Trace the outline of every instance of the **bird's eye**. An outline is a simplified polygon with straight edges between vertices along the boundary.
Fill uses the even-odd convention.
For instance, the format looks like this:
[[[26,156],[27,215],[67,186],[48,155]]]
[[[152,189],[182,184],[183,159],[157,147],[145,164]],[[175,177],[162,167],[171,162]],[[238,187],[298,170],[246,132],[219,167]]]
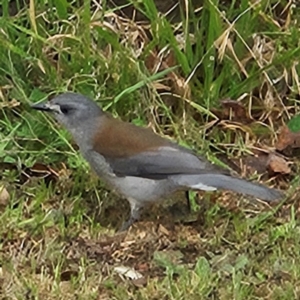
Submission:
[[[68,114],[71,109],[69,107],[65,106],[60,106],[60,109],[63,114]]]

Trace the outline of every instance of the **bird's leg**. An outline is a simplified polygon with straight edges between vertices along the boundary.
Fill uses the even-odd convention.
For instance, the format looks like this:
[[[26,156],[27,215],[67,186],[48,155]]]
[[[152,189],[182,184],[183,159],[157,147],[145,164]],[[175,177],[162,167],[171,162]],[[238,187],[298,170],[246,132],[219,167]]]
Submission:
[[[131,211],[130,216],[128,220],[123,222],[122,226],[120,227],[119,232],[125,231],[128,230],[131,225],[140,219],[140,215],[142,207],[142,206],[138,204],[135,200],[131,199],[129,199]]]
[[[137,221],[138,220],[133,219],[130,215],[130,218],[126,221],[123,222],[119,230],[118,231],[120,232],[127,231],[131,225]]]
[[[189,191],[185,191],[185,194],[187,206],[189,213],[191,213],[191,206],[189,194]]]

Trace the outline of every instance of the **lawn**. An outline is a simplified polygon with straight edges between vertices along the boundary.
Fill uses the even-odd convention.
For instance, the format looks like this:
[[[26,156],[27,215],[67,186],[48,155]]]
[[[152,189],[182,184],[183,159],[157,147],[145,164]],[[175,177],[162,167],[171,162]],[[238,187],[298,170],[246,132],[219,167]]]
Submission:
[[[0,299],[166,299],[300,299],[300,285],[299,162],[300,130],[299,109],[300,6],[297,1],[263,1],[171,0],[115,1],[116,7],[109,1],[88,1],[3,0],[0,4],[0,135]],[[66,91],[78,92],[95,99],[100,106],[114,116],[141,126],[148,126],[160,135],[171,138],[202,155],[214,163],[231,169],[241,176],[285,191],[287,197],[282,201],[269,204],[227,191],[190,193],[192,211],[188,211],[184,195],[177,194],[145,211],[143,218],[126,232],[119,233],[118,228],[129,213],[129,203],[110,191],[92,171],[79,153],[69,134],[48,115],[32,110],[30,105]]]

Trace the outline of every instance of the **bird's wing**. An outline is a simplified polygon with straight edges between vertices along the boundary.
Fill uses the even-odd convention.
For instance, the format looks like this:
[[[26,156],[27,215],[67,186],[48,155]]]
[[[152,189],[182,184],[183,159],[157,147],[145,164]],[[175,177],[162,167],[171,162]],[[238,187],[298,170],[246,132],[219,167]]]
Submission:
[[[113,172],[118,176],[134,176],[148,178],[166,178],[171,175],[180,174],[199,174],[211,171],[211,172],[226,173],[224,170],[213,165],[204,159],[198,157],[190,150],[180,146],[167,139],[163,138],[146,128],[140,127],[114,119],[108,116],[103,116],[102,123],[99,120],[99,127],[93,141],[93,151],[103,156],[110,165]]]
[[[229,173],[226,169],[222,169],[195,155],[190,151],[180,147],[176,148],[167,146],[156,149],[156,151],[149,151],[124,158],[115,158],[106,157],[106,159],[109,163],[114,173],[118,176],[132,176],[156,179],[163,179],[173,175],[184,174],[224,173],[223,174]]]

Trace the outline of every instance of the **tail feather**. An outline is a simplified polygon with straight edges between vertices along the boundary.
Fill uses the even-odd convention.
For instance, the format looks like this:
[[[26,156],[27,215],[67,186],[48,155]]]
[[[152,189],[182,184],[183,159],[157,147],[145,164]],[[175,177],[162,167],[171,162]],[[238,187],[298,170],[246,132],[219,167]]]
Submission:
[[[230,190],[235,192],[252,196],[267,201],[271,201],[278,200],[284,197],[284,195],[281,191],[267,187],[263,185],[258,183],[254,183],[240,178],[232,177],[228,175],[220,174],[201,174],[197,175],[182,175],[174,177],[173,180],[182,186],[194,189],[202,190],[206,190],[223,189]]]

